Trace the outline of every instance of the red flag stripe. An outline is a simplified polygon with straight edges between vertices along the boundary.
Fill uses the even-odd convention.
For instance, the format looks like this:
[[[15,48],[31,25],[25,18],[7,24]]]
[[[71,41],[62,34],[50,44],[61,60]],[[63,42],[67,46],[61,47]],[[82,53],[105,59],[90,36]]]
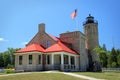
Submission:
[[[71,17],[74,21],[74,19],[77,15],[77,9],[75,9],[74,12],[71,13]]]

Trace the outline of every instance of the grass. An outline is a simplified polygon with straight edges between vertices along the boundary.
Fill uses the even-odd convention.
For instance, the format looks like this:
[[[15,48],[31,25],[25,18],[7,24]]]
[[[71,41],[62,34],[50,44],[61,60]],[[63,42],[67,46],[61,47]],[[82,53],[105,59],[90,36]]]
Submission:
[[[64,74],[58,73],[42,73],[36,72],[32,72],[28,74],[10,75],[12,76],[0,76],[0,80],[84,80],[86,79],[81,79],[76,77],[70,76]],[[112,80],[120,80],[120,72],[74,72],[72,73],[83,75],[97,78],[101,79]],[[5,73],[0,73],[0,75],[4,74]]]
[[[76,72],[74,73],[84,75],[97,78],[101,79],[112,80],[120,80],[120,72]]]
[[[64,74],[56,73],[39,73],[33,72],[29,74],[26,74],[17,75],[5,76],[0,76],[0,80],[84,80],[86,79],[75,78],[77,77],[69,76]]]
[[[0,76],[1,75],[5,73],[0,72]]]

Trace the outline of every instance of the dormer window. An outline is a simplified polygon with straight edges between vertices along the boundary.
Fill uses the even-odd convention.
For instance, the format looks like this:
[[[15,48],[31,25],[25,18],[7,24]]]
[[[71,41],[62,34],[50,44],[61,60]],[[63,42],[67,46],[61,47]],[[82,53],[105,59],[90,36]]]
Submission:
[[[50,40],[47,40],[46,42],[46,46],[47,48],[50,47]]]

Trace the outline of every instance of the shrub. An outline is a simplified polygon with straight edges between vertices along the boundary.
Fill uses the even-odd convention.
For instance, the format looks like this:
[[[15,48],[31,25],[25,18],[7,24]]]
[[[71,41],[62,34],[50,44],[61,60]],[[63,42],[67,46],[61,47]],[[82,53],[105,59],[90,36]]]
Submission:
[[[112,68],[116,68],[117,66],[116,62],[112,62],[112,66],[111,64]]]
[[[5,69],[5,72],[3,73],[7,74],[14,73],[14,69],[10,68],[11,69]]]
[[[9,65],[8,63],[7,68],[14,68],[14,66],[10,64]]]

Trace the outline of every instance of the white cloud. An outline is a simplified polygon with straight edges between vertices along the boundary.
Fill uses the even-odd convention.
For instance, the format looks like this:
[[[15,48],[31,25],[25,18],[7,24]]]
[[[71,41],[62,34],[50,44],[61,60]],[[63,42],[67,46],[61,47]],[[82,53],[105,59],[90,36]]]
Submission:
[[[28,44],[28,42],[22,42],[22,45],[24,45]]]
[[[5,38],[0,38],[0,42],[4,42],[9,40],[3,39]]]

